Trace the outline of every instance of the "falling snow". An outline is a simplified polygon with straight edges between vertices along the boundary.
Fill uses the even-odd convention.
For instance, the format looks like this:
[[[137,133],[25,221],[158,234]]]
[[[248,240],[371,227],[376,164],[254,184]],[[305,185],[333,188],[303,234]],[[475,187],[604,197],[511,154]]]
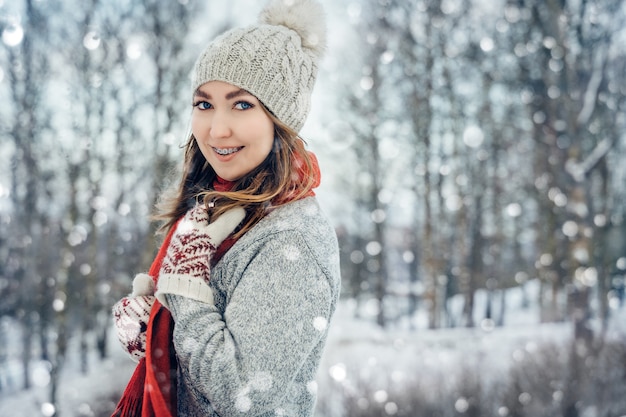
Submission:
[[[318,395],[317,417],[460,415],[555,417],[569,401],[578,417],[626,416],[623,362],[626,343],[624,203],[626,107],[624,2],[566,0],[552,4],[498,0],[387,1],[323,0],[329,15],[329,47],[318,77],[311,114],[301,134],[320,161],[323,182],[315,194],[336,228],[342,251],[343,295],[335,317],[304,317],[297,330],[330,334],[317,380],[308,382],[305,389]],[[166,183],[188,135],[188,73],[197,53],[217,29],[254,21],[261,2],[234,0],[226,6],[192,0],[168,2],[149,14],[135,1],[81,2],[71,0],[27,2],[37,13],[28,17],[26,0],[0,1],[0,241],[0,416],[44,416],[79,417],[108,415],[134,369],[110,331],[108,341],[98,339],[110,325],[110,306],[129,290],[130,277],[143,268],[156,243],[148,223],[157,190]],[[275,382],[269,369],[249,376],[234,405],[242,413],[252,409],[254,393],[268,391]],[[292,262],[303,256],[296,246],[285,246],[277,256]],[[320,292],[329,290],[322,276],[313,283]],[[23,390],[26,357],[31,387]],[[313,206],[302,214],[304,223],[319,210]],[[191,337],[182,343],[190,351],[199,343]],[[97,348],[106,342],[108,356],[101,360]]]

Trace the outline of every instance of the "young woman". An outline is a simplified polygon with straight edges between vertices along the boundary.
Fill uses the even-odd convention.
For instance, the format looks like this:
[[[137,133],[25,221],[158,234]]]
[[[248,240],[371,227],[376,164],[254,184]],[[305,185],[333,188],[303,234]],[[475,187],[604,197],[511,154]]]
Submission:
[[[175,193],[164,198],[160,217],[168,234],[148,274],[139,274],[133,282],[133,293],[116,304],[113,314],[123,346],[139,363],[116,410],[114,416],[312,416],[316,395],[316,374],[339,293],[339,260],[336,236],[314,197],[314,190],[321,178],[315,157],[307,151],[298,134],[308,114],[310,98],[325,40],[323,10],[315,0],[271,1],[261,13],[259,25],[232,30],[215,39],[200,56],[194,68],[191,135],[186,146],[182,179]]]

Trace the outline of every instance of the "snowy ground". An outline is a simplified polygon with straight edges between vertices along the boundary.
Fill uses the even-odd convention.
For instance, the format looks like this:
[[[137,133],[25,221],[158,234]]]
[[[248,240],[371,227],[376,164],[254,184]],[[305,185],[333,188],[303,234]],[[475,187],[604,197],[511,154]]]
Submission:
[[[84,376],[79,370],[77,347],[71,345],[66,365],[61,374],[61,381],[58,394],[59,404],[57,412],[59,417],[85,417],[98,415],[98,409],[111,408],[109,396],[114,392],[123,390],[133,371],[133,362],[125,356],[114,336],[110,340],[110,347],[111,357],[103,361],[99,360],[95,351],[89,356],[90,372]],[[41,360],[32,364],[31,374],[34,387],[27,391],[20,390],[22,369],[17,356],[11,363],[9,369],[0,369],[0,373],[5,391],[0,392],[0,417],[28,417],[44,416],[48,417],[54,415],[54,409],[49,402],[50,396],[50,364]]]
[[[399,406],[390,399],[400,393],[415,387],[428,391],[423,397],[435,397],[443,390],[453,391],[456,382],[468,375],[476,376],[484,388],[508,381],[510,368],[542,353],[541,349],[551,345],[564,352],[569,351],[573,334],[572,322],[539,324],[539,311],[535,302],[523,307],[523,298],[537,301],[539,289],[537,281],[530,281],[526,287],[526,298],[519,287],[509,290],[506,297],[508,310],[504,327],[494,327],[492,322],[483,320],[480,315],[485,309],[486,293],[478,291],[476,298],[475,328],[455,328],[426,330],[426,316],[418,317],[418,330],[409,331],[401,324],[394,329],[382,330],[370,321],[354,319],[355,303],[351,300],[343,302],[332,325],[329,343],[318,379],[319,393],[325,412],[318,411],[318,417],[350,416],[342,404],[344,395],[356,398],[358,406],[364,407],[376,403],[385,411],[384,415],[394,415]],[[615,303],[605,339],[626,345],[626,306],[619,308]],[[453,300],[453,308],[460,308],[459,300]],[[462,401],[457,406],[458,415],[462,414]],[[592,412],[580,414],[587,416],[599,416]],[[600,323],[592,323],[598,331]],[[367,306],[361,309],[367,311]]]
[[[571,337],[571,324],[539,324],[536,309],[510,309],[506,327],[466,328],[406,331],[399,327],[384,331],[368,321],[354,318],[354,303],[348,300],[341,303],[336,314],[319,377],[319,395],[325,405],[342,402],[340,398],[332,398],[342,393],[331,388],[340,384],[345,390],[360,389],[357,385],[351,386],[350,381],[367,381],[375,390],[373,401],[385,402],[389,385],[400,385],[419,369],[420,374],[439,373],[447,369],[450,373],[474,370],[486,378],[496,378],[507,370],[514,358],[547,342],[562,343]],[[113,355],[105,361],[98,361],[95,351],[90,358],[91,372],[87,375],[79,374],[75,354],[71,356],[61,376],[59,417],[98,416],[100,410],[110,408],[115,395],[122,390],[131,375],[134,365],[121,351],[116,340],[112,339],[110,351]],[[0,379],[5,389],[0,395],[0,417],[52,416],[52,409],[49,403],[49,369],[46,363],[39,362],[34,365],[32,371],[35,387],[29,391],[7,388],[7,383],[18,387],[20,371],[17,351],[12,351],[15,357],[8,369],[0,369]],[[626,307],[614,311],[609,337],[626,341]],[[512,306],[520,305],[519,294],[513,292],[506,302]],[[11,326],[4,323],[5,330]],[[530,300],[536,299],[532,293]]]

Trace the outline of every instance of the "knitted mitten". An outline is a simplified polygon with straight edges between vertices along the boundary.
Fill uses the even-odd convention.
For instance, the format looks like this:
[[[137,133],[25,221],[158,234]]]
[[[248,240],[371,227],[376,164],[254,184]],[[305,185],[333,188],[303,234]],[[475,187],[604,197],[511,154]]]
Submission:
[[[163,294],[174,294],[181,295],[208,303],[213,303],[212,293],[208,285],[210,278],[210,265],[211,259],[217,248],[223,241],[239,224],[245,216],[245,210],[241,208],[235,208],[226,212],[209,225],[207,209],[204,204],[197,204],[194,208],[190,209],[178,225],[173,235],[163,261],[158,280],[156,296],[163,305],[169,307]]]
[[[154,283],[152,277],[146,274],[138,274],[133,281],[133,291],[131,295],[123,298],[113,306],[113,314],[114,322],[118,338],[122,346],[132,359],[137,362],[145,356],[146,342],[146,333],[151,309],[155,299],[154,295]]]

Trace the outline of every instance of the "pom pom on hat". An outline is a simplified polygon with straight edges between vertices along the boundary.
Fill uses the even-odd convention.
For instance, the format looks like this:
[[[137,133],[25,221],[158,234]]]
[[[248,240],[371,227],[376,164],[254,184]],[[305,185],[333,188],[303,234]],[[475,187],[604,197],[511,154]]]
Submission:
[[[261,12],[259,16],[259,22],[262,24],[275,25],[282,25],[296,32],[302,40],[302,46],[310,50],[319,57],[321,57],[326,47],[326,35],[325,14],[323,8],[320,3],[314,0],[271,0]]]
[[[300,131],[309,113],[311,96],[318,69],[318,62],[322,55],[326,46],[326,32],[324,11],[320,3],[315,0],[271,0],[259,14],[259,24],[243,28],[237,28],[226,32],[211,42],[196,62],[193,74],[192,87],[194,92],[202,85],[211,81],[223,81],[244,89],[256,97],[280,120],[296,132]]]

